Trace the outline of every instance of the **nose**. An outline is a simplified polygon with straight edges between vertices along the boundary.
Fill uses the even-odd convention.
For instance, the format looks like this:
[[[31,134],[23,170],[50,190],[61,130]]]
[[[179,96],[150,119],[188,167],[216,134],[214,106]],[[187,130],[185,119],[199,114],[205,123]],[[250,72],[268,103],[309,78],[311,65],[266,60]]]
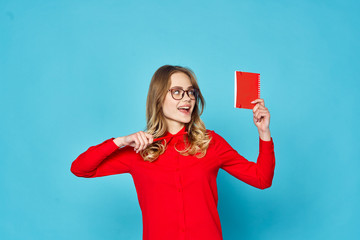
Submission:
[[[183,100],[187,100],[191,101],[190,97],[188,96],[188,92],[184,92]]]

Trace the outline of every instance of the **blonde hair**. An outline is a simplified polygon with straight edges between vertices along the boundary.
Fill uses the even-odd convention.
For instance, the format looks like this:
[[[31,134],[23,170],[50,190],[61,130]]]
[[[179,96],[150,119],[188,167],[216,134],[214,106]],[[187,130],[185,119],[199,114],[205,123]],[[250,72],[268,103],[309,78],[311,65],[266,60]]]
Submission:
[[[191,69],[185,67],[168,65],[165,65],[156,70],[151,80],[147,97],[146,110],[146,114],[147,126],[145,131],[150,134],[155,138],[164,136],[167,130],[167,126],[165,121],[165,117],[162,110],[162,106],[171,83],[170,76],[176,72],[182,72],[189,76],[192,86],[198,90],[198,92],[190,122],[184,125],[187,132],[188,141],[184,135],[185,142],[187,147],[181,151],[175,148],[182,156],[194,155],[198,158],[204,157],[211,140],[210,136],[206,129],[204,122],[199,118],[203,112],[205,104],[205,101],[200,91],[195,75]],[[154,162],[166,149],[166,140],[164,140],[165,146],[161,140],[148,145],[146,149],[139,152],[145,161]]]

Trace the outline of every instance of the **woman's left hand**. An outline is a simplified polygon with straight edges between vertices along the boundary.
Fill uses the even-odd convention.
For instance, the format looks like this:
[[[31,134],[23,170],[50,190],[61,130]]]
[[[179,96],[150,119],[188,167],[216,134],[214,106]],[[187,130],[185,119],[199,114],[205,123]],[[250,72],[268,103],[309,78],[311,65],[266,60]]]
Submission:
[[[253,109],[253,117],[254,123],[258,129],[259,132],[264,132],[269,131],[270,118],[270,114],[268,110],[265,106],[264,101],[263,99],[257,99],[251,102],[252,103],[256,103],[256,104]]]

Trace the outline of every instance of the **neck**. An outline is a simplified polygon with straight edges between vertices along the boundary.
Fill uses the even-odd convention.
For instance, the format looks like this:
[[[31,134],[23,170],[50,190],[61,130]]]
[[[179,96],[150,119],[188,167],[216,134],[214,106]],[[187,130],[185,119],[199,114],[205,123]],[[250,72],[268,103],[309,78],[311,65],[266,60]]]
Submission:
[[[168,132],[172,134],[175,134],[179,132],[185,125],[181,123],[182,124],[171,125],[173,126],[168,126]]]

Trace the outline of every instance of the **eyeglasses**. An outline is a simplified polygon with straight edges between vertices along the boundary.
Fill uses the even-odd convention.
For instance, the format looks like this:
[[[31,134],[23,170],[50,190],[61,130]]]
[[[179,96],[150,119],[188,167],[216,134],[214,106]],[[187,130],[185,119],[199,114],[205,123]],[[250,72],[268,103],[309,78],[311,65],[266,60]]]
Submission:
[[[173,98],[173,99],[177,100],[181,100],[184,96],[185,91],[186,92],[189,98],[193,100],[196,99],[198,93],[197,89],[193,88],[193,89],[186,90],[180,89],[176,88],[178,89],[171,89],[167,90],[170,91]]]

